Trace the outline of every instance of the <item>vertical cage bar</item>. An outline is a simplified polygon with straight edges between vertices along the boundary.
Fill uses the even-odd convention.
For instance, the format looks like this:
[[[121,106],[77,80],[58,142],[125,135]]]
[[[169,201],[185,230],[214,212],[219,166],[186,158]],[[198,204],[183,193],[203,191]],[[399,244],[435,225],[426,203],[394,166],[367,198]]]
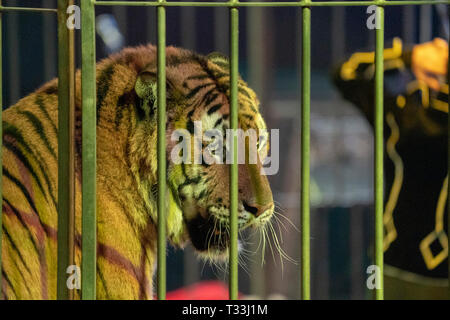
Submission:
[[[96,228],[96,121],[96,78],[95,43],[95,8],[92,0],[84,0],[81,4],[81,16],[82,66],[82,300],[92,300],[96,298],[96,249],[97,245]]]
[[[164,5],[157,6],[157,40],[158,44],[157,49],[157,99],[158,103],[157,116],[158,125],[157,126],[157,149],[158,199],[158,223],[157,278],[157,295],[159,300],[166,300],[166,143],[165,139],[166,129],[166,13]],[[161,4],[165,0],[159,0]]]
[[[229,300],[238,300],[238,250],[237,246],[238,236],[237,213],[238,207],[238,141],[236,131],[238,127],[238,63],[239,59],[238,42],[238,21],[239,17],[238,13],[238,9],[234,7],[230,9],[230,115],[232,138],[231,153],[232,151],[232,161],[230,169],[230,240],[229,263]]]
[[[74,32],[65,26],[68,16],[66,11],[68,6],[73,5],[73,0],[58,0],[58,107],[58,223],[58,256],[57,279],[57,295],[58,299],[73,299],[73,290],[69,291],[66,285],[66,271],[68,266],[74,264],[74,224],[75,214],[74,191],[74,107],[75,74],[74,51]]]
[[[310,95],[311,63],[311,8],[306,6],[302,8],[303,23],[302,26],[302,82],[301,93],[302,97],[301,116],[301,233],[302,231],[301,240],[301,296],[303,300],[310,300]]]
[[[69,193],[69,230],[68,236],[69,246],[69,265],[75,265],[75,197],[75,123],[75,98],[76,94],[75,75],[76,71],[75,52],[75,33],[74,29],[69,30],[68,39],[69,46],[68,50],[69,58],[69,62],[67,66],[68,70],[69,82],[69,171],[69,187],[68,185]],[[75,291],[70,289],[69,294],[69,299],[73,300]],[[69,0],[69,6],[74,4],[75,0]]]
[[[3,50],[2,43],[2,13],[0,10],[0,109],[1,107],[0,114],[0,203],[3,204],[2,181],[2,177],[3,175],[2,170],[2,166],[3,134],[2,122],[3,100],[3,94],[2,96],[3,88],[3,75],[2,62],[3,64],[2,57]],[[2,274],[2,239],[3,235],[2,220],[3,212],[0,212],[0,284],[3,283]],[[0,0],[0,9],[2,5],[2,0]],[[0,298],[1,300],[1,295]]]
[[[384,7],[378,5],[377,10],[377,17],[379,24],[376,29],[375,69],[375,108],[374,112],[375,136],[375,169],[374,167],[375,184],[374,188],[375,192],[374,196],[375,202],[375,263],[379,268],[379,276],[378,281],[381,286],[375,290],[375,297],[378,301],[384,299],[383,290],[383,216],[383,155],[384,151],[383,138],[383,119],[384,115],[383,96],[384,54]]]

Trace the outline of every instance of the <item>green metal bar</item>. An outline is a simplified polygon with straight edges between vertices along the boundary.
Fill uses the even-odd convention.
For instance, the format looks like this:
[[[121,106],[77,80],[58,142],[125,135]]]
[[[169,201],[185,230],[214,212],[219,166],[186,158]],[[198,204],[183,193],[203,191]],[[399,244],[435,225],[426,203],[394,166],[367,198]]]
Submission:
[[[69,76],[69,165],[68,176],[69,184],[68,188],[69,194],[69,228],[68,232],[69,250],[69,265],[75,265],[75,241],[76,226],[75,228],[76,212],[75,196],[76,190],[75,165],[75,123],[76,121],[75,116],[76,84],[75,41],[75,29],[70,29],[68,36],[68,46],[69,62],[66,68]],[[69,299],[72,300],[75,298],[75,290],[69,290]],[[74,5],[75,0],[69,0],[69,6]]]
[[[25,12],[44,13],[58,13],[58,9],[44,8],[36,8],[16,7],[5,7],[0,5],[0,12]]]
[[[158,202],[157,206],[158,212],[158,248],[157,253],[158,257],[157,268],[157,295],[159,300],[166,300],[166,143],[165,139],[166,131],[166,15],[165,8],[161,6],[157,8],[157,32],[158,36],[157,43],[157,99],[158,103],[157,116],[158,125],[157,126],[157,148]]]
[[[301,258],[301,296],[303,300],[310,300],[310,90],[311,68],[311,7],[303,7],[302,10],[303,21],[302,26],[302,84],[301,93],[302,97],[301,118],[301,231]]]
[[[375,112],[374,116],[375,132],[375,184],[374,188],[375,192],[374,196],[375,202],[375,263],[379,268],[379,280],[380,287],[375,290],[375,297],[378,301],[383,299],[383,263],[383,186],[383,157],[384,151],[383,136],[384,112],[383,97],[384,57],[384,7],[378,5],[377,10],[377,18],[380,26],[376,30],[375,68]]]
[[[81,22],[82,58],[82,148],[83,152],[82,157],[82,300],[92,300],[96,298],[96,249],[97,245],[96,228],[96,121],[96,70],[95,47],[95,9],[92,0],[84,0],[81,4],[81,13],[82,17]]]
[[[3,100],[2,92],[3,86],[3,81],[2,56],[3,49],[2,46],[2,13],[0,10],[0,106],[1,110],[0,115],[0,203],[3,204],[2,181],[2,177],[3,175],[2,170],[3,166],[2,166],[3,134],[2,122]],[[3,283],[2,276],[2,238],[3,234],[2,221],[3,211],[0,214],[0,284]],[[2,4],[2,0],[0,0],[0,8]]]
[[[305,0],[298,2],[240,2],[236,1],[230,2],[164,2],[116,1],[95,1],[95,5],[104,6],[154,6],[177,7],[236,7],[288,7],[321,6],[319,7],[327,6],[331,7],[338,6],[362,6],[379,5],[381,4],[389,6],[406,5],[420,5],[429,4],[433,5],[440,4],[450,4],[450,0],[416,0],[394,1],[390,1],[384,2],[383,0],[369,1],[334,1],[326,2],[322,1],[312,2]]]
[[[68,15],[66,10],[69,5],[73,4],[73,0],[58,0],[58,107],[58,221],[58,256],[57,279],[57,298],[66,300],[73,297],[73,291],[69,291],[66,284],[66,280],[67,276],[66,271],[68,266],[74,264],[74,218],[75,213],[74,194],[74,157],[73,144],[74,104],[70,102],[74,100],[74,77],[73,30],[69,30],[66,25]]]
[[[237,8],[231,8],[230,11],[230,122],[231,129],[233,133],[232,138],[232,161],[230,169],[230,240],[229,263],[229,300],[238,300],[238,250],[237,246],[238,238],[238,225],[237,221],[238,213],[238,141],[236,131],[238,127],[238,70],[239,54],[238,41],[239,37],[238,33],[239,31],[238,27],[239,15]]]

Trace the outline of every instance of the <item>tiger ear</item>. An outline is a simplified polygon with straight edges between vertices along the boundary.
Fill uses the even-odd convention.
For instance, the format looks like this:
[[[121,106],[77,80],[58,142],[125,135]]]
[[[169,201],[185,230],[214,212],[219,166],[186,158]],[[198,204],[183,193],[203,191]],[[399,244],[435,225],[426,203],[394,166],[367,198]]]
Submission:
[[[138,76],[135,83],[135,91],[138,97],[139,97],[137,105],[139,106],[139,110],[142,110],[145,116],[149,117],[153,115],[155,111],[156,107],[156,75],[152,72],[147,70],[143,70]]]
[[[218,52],[214,52],[207,55],[207,59],[211,61],[222,68],[227,69],[228,69],[230,64],[229,61],[228,57]]]
[[[135,91],[139,98],[143,99],[147,99],[156,100],[157,76],[155,72],[144,70],[138,76],[136,80],[135,87]],[[176,88],[170,79],[166,77],[166,97],[169,99],[173,97],[176,90]]]
[[[155,97],[156,78],[156,74],[152,72],[145,70],[138,75],[135,85],[135,91],[139,98],[143,99]]]

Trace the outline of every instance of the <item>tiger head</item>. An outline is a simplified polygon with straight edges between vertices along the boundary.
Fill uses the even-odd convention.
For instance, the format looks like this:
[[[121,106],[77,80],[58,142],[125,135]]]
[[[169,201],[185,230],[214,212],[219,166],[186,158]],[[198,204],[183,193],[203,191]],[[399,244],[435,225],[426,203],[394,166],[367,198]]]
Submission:
[[[226,139],[227,131],[230,127],[230,89],[229,64],[226,58],[218,54],[213,54],[205,57],[184,50],[173,52],[169,48],[167,52],[166,88],[167,132],[167,160],[169,209],[167,214],[169,239],[177,245],[189,240],[201,256],[216,259],[226,258],[229,246],[230,176],[230,164],[226,162],[227,150]],[[262,172],[262,164],[268,153],[268,136],[265,123],[259,111],[259,102],[254,91],[240,78],[238,84],[238,126],[245,133],[252,131],[254,139],[248,138],[245,144],[245,160],[238,163],[238,228],[261,227],[270,219],[274,211],[274,204],[271,190],[267,177]],[[135,90],[140,99],[140,105],[147,105],[150,113],[157,105],[156,77],[157,69],[153,62],[138,74]],[[251,162],[249,152],[253,150],[258,151]],[[216,133],[213,139],[209,134]]]

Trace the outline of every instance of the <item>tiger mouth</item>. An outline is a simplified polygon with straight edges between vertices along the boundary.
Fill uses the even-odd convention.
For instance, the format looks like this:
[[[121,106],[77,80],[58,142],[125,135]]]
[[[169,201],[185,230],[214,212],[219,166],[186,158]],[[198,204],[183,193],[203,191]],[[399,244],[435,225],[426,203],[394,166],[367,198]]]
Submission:
[[[230,238],[227,225],[226,225],[213,216],[209,216],[208,218],[204,218],[199,214],[197,217],[187,222],[187,226],[192,245],[199,251],[217,251],[221,252],[226,251],[229,245],[229,240]]]
[[[214,212],[207,210],[208,214],[206,218],[199,213],[195,218],[187,222],[187,227],[191,242],[196,250],[203,252],[207,251],[212,252],[223,253],[228,249],[230,240],[229,225],[229,216],[222,213]],[[249,213],[243,211],[238,211],[238,229],[241,231],[250,227],[257,228],[265,224],[265,223],[270,217],[270,212],[263,214],[260,219],[252,219],[244,216]]]

